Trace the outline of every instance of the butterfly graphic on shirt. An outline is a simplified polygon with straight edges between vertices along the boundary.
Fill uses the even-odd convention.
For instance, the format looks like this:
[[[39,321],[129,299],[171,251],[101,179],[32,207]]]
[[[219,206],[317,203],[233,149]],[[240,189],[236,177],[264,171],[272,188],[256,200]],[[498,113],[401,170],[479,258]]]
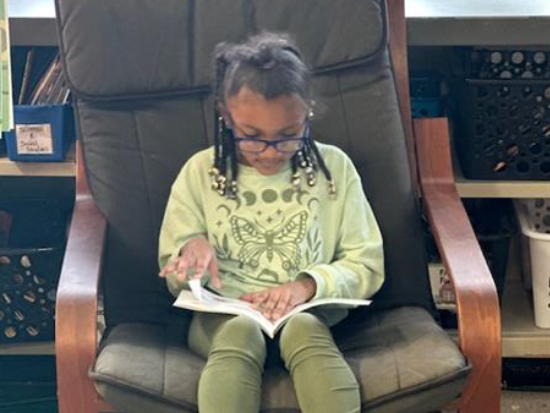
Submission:
[[[236,241],[241,247],[238,253],[238,257],[241,262],[257,268],[264,253],[270,264],[276,255],[281,261],[283,269],[287,271],[298,268],[301,258],[300,244],[306,233],[306,224],[308,215],[305,210],[296,214],[284,222],[272,229],[267,230],[257,223],[252,222],[245,218],[235,216],[231,217],[230,222],[233,235]]]

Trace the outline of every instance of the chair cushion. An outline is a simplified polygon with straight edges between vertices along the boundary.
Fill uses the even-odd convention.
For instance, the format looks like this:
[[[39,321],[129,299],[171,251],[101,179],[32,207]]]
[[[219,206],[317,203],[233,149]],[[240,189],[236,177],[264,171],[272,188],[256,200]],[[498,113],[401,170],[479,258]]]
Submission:
[[[424,412],[438,410],[450,401],[458,397],[470,371],[470,366],[455,344],[425,310],[415,307],[405,307],[370,315],[362,323],[349,323],[338,327],[334,332],[339,346],[355,374],[361,383],[363,410],[372,413]],[[123,407],[129,412],[197,412],[197,380],[206,361],[192,353],[182,344],[182,340],[167,334],[164,327],[134,323],[116,326],[102,344],[102,349],[90,374],[94,379],[99,393],[115,407]],[[269,367],[265,372],[262,412],[299,412],[290,376],[280,367]]]
[[[223,41],[238,41],[259,30],[283,31],[293,33],[302,50],[316,72],[326,72],[361,64],[383,51],[386,44],[384,2],[379,0],[301,0],[297,7],[294,0],[264,1],[236,0],[203,0],[199,1],[163,0],[162,7],[158,8],[158,0],[124,0],[110,1],[84,0],[57,0],[57,21],[60,32],[62,56],[65,64],[67,78],[73,92],[82,97],[101,100],[150,96],[196,93],[198,89],[206,89],[211,82],[211,52],[217,43]]]

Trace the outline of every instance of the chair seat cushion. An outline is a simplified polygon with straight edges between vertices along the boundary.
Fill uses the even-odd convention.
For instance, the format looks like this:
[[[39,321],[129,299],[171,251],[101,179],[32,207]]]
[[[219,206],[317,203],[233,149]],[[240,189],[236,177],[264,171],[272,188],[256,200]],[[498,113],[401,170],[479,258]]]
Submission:
[[[451,338],[442,330],[425,310],[414,307],[404,307],[370,315],[359,323],[348,323],[338,327],[335,332],[337,342],[361,385],[362,410],[371,413],[425,412],[437,410],[459,396],[470,370],[470,365]],[[99,393],[115,407],[124,406],[127,412],[197,412],[197,393],[198,379],[205,361],[186,348],[181,339],[168,332],[165,327],[135,323],[117,325],[102,343],[102,349],[90,374],[94,379]],[[285,370],[277,367],[270,367],[265,372],[262,412],[299,412],[290,376]]]

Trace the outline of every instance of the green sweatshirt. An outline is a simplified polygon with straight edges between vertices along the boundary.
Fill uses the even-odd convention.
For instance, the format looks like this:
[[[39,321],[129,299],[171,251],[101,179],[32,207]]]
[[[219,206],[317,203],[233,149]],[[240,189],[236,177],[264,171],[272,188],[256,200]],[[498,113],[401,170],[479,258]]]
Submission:
[[[317,287],[315,298],[329,297],[368,298],[378,291],[384,280],[382,237],[372,211],[365,197],[357,171],[346,154],[335,146],[317,143],[324,160],[333,176],[337,192],[336,199],[329,199],[327,182],[322,172],[318,172],[316,186],[309,187],[303,174],[301,191],[295,191],[292,185],[290,164],[274,175],[268,176],[261,175],[252,167],[239,164],[238,197],[234,200],[223,197],[213,190],[208,172],[213,160],[213,148],[199,152],[186,163],[173,185],[165,213],[159,240],[159,264],[162,269],[191,238],[202,235],[207,238],[216,251],[222,288],[218,292],[223,295],[236,298],[245,293],[277,286],[300,277],[309,275],[315,280]],[[175,273],[167,277],[168,288],[175,297],[187,283],[179,282]]]

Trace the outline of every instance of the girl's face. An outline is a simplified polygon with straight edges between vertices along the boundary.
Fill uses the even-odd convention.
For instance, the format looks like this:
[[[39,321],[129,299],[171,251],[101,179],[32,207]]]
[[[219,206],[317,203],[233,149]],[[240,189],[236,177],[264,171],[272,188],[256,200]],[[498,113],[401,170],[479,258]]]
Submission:
[[[286,139],[301,138],[305,130],[305,123],[308,111],[308,107],[301,97],[295,94],[281,96],[271,100],[267,100],[261,95],[244,86],[238,93],[227,100],[226,113],[226,123],[232,128],[236,138],[245,138],[260,139],[269,141]],[[262,153],[255,153],[245,152],[237,148],[239,162],[254,167],[261,175],[274,175],[291,159],[295,152],[285,153],[278,151],[275,147],[270,145]]]

